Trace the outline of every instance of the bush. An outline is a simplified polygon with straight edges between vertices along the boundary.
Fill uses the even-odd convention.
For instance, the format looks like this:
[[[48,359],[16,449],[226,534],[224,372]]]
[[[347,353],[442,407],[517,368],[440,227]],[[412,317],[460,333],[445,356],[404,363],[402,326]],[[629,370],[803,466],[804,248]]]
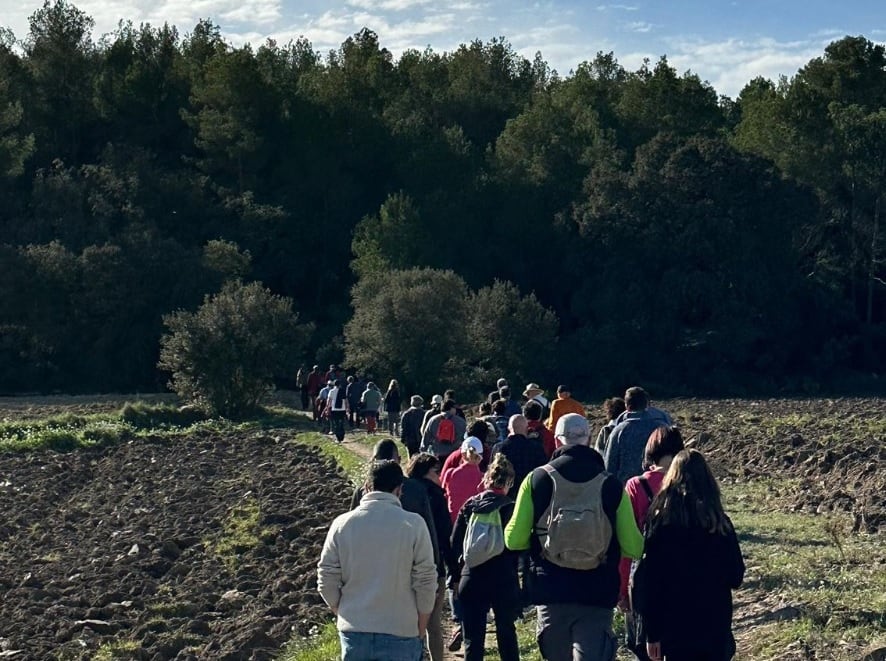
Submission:
[[[299,325],[290,299],[274,295],[258,283],[245,284],[234,282],[225,285],[220,293],[207,297],[195,312],[177,311],[163,318],[169,333],[162,337],[159,367],[172,373],[169,385],[181,398],[202,408],[211,414],[237,418],[254,412],[265,395],[272,390],[275,370],[288,368],[304,346],[311,330],[310,326]]]

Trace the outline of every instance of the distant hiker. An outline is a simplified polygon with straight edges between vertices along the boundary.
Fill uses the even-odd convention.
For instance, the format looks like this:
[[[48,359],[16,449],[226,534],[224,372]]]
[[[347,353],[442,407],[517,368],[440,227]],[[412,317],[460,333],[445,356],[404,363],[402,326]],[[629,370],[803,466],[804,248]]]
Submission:
[[[544,395],[543,389],[537,383],[528,383],[523,393],[523,397],[527,400],[526,404],[535,401],[541,406],[543,411],[541,419],[543,420],[547,418],[550,412],[550,402]]]
[[[322,387],[322,383],[318,365],[314,365],[311,371],[307,376],[306,382],[306,386],[309,398],[309,402],[312,412],[312,416],[315,421],[319,419],[319,412],[316,404],[316,400]]]
[[[326,382],[330,381],[334,381],[336,377],[336,367],[334,364],[330,364],[329,368],[323,375],[323,381]]]
[[[496,434],[496,442],[503,442],[507,437],[509,433],[509,417],[505,413],[507,404],[504,400],[498,399],[492,404],[492,416],[490,419]]]
[[[358,419],[358,413],[360,406],[360,398],[362,394],[363,387],[357,383],[357,377],[351,374],[347,379],[346,395],[349,403],[349,424],[352,430],[357,427]]]
[[[425,432],[430,419],[437,415],[441,412],[444,399],[442,395],[437,394],[432,396],[430,408],[426,411],[422,422],[421,433],[423,436]]]
[[[346,385],[344,379],[338,379],[330,390],[327,396],[327,415],[330,421],[332,430],[338,443],[343,442],[345,434],[345,428],[349,407],[348,400],[346,396]]]
[[[384,396],[383,403],[386,414],[386,429],[390,434],[395,435],[399,433],[401,409],[401,399],[398,382],[392,379]]]
[[[455,390],[449,389],[444,392],[443,399],[445,400],[452,400],[456,402],[455,409],[455,414],[461,418],[466,420],[466,416],[464,410],[457,402]]]
[[[516,497],[519,486],[527,475],[531,473],[534,469],[547,463],[548,459],[541,444],[537,442],[529,441],[526,437],[528,426],[526,418],[522,414],[510,416],[509,424],[509,434],[505,441],[498,443],[493,447],[492,454],[493,460],[498,453],[505,454],[513,468],[515,475],[515,482],[508,494],[512,498]]]
[[[299,366],[296,376],[296,387],[300,394],[300,401],[302,410],[304,411],[308,410],[309,400],[309,396],[307,387],[308,371],[303,364]]]
[[[448,510],[450,514],[451,521],[454,523],[460,509],[468,499],[480,492],[483,475],[479,468],[483,450],[482,443],[475,437],[470,437],[461,442],[459,450],[462,456],[462,462],[455,467],[441,474],[441,485],[446,493]]]
[[[511,398],[511,392],[509,386],[506,385],[499,389],[499,398],[505,402],[505,406],[504,415],[509,418],[514,415],[521,414],[521,408],[519,403]]]
[[[422,407],[423,403],[423,398],[418,395],[413,395],[410,400],[410,408],[402,414],[400,439],[405,446],[410,457],[412,457],[420,451],[421,441],[421,424],[424,418],[425,412]]]
[[[316,400],[316,406],[320,423],[321,431],[328,434],[332,434],[331,427],[331,423],[327,406],[328,394],[334,385],[334,381],[328,381],[321,389]]]
[[[550,459],[557,446],[557,444],[552,431],[546,428],[543,422],[543,409],[541,405],[538,401],[531,399],[526,404],[523,410],[523,414],[527,420],[527,429],[526,436],[529,441],[538,443],[542,448],[548,460]]]
[[[665,474],[670,466],[675,455],[684,449],[684,443],[679,430],[675,427],[660,426],[650,435],[644,451],[644,473],[628,480],[625,490],[630,500],[635,520],[639,529],[644,530],[649,508],[656,494],[660,491]],[[619,568],[621,577],[619,607],[625,614],[626,646],[642,661],[647,661],[645,628],[642,624],[642,620],[629,608],[628,587],[632,568],[636,568],[636,562],[622,557]]]
[[[617,397],[605,399],[602,406],[607,422],[600,430],[598,434],[594,445],[595,449],[603,455],[605,454],[609,436],[617,424],[617,420],[621,414],[625,412],[625,404],[624,399]]]
[[[566,414],[571,413],[585,415],[585,410],[583,405],[571,397],[571,388],[564,384],[557,387],[557,399],[551,405],[550,414],[545,424],[547,428],[553,432],[560,417]]]
[[[370,474],[371,491],[364,496],[358,508],[334,519],[326,537],[318,566],[317,579],[319,593],[336,616],[342,651],[342,659],[398,659],[420,661],[427,624],[434,606],[438,580],[428,528],[419,515],[404,511],[399,500],[403,479],[401,467],[393,461],[375,463]]]
[[[742,584],[745,568],[735,530],[728,516],[723,511],[719,488],[703,455],[698,450],[690,449],[677,453],[664,477],[661,490],[654,499],[648,514],[645,552],[635,572],[632,596],[635,608],[641,615],[648,638],[647,653],[654,661],[665,659],[731,659],[737,650],[732,631],[732,591]]]
[[[642,473],[643,455],[650,434],[662,424],[662,416],[647,411],[648,395],[642,387],[632,387],[627,389],[625,396],[626,412],[620,417],[620,421],[610,433],[604,456],[606,470],[625,484],[627,480]]]
[[[382,402],[382,395],[375,383],[370,380],[367,385],[361,396],[362,412],[366,421],[367,433],[375,433],[377,426],[378,415]]]
[[[466,430],[466,421],[455,414],[455,402],[447,399],[443,404],[440,413],[430,418],[425,429],[422,441],[422,450],[436,455],[442,462],[453,452],[459,449]]]
[[[629,500],[618,481],[606,473],[599,454],[589,447],[589,426],[585,415],[574,413],[559,417],[554,434],[565,445],[550,463],[535,469],[520,486],[514,513],[505,529],[505,545],[512,550],[529,550],[530,563],[529,598],[537,605],[538,641],[543,658],[551,660],[584,659],[614,660],[616,643],[612,628],[613,609],[618,602],[618,565],[621,555],[639,558],[643,541],[634,519]],[[564,511],[572,511],[576,516],[564,517]]]
[[[516,554],[507,550],[504,544],[504,529],[513,514],[514,501],[505,494],[513,486],[514,476],[513,469],[503,454],[498,454],[483,477],[483,491],[466,502],[459,512],[452,535],[452,547],[461,557],[461,568],[457,591],[461,608],[465,655],[465,661],[482,661],[484,657],[487,614],[491,608],[494,614],[498,654],[501,661],[519,661],[519,650],[514,622],[520,612]]]
[[[428,624],[428,647],[432,661],[442,661],[444,647],[442,623],[442,615],[446,592],[446,575],[455,575],[457,570],[456,559],[451,547],[451,532],[452,528],[445,493],[440,484],[440,469],[439,460],[433,455],[426,453],[420,453],[411,458],[407,469],[408,483],[413,482],[423,488],[430,505],[439,552],[437,564],[438,574],[438,588],[437,599]],[[458,608],[451,609],[455,616]]]
[[[507,380],[503,378],[499,378],[496,383],[496,389],[488,394],[486,401],[491,405],[500,398],[500,389],[508,385]]]

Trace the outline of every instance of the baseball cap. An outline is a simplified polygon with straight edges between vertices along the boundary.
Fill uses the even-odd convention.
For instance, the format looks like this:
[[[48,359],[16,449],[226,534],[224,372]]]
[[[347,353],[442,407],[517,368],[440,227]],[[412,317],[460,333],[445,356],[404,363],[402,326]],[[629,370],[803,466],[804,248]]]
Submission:
[[[555,429],[554,436],[565,444],[569,445],[582,444],[586,444],[589,438],[589,425],[586,417],[582,415],[574,413],[569,413],[558,419]]]
[[[442,405],[444,402],[442,395],[437,394],[432,397],[431,403],[434,404],[438,404]]]
[[[464,440],[461,446],[461,453],[467,453],[472,451],[482,456],[484,451],[482,443],[477,437],[471,436]]]

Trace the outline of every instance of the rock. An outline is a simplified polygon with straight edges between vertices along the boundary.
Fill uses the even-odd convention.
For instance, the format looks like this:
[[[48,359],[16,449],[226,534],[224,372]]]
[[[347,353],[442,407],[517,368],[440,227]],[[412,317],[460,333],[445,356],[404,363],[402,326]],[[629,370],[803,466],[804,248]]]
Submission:
[[[119,630],[119,626],[114,623],[104,620],[87,619],[74,622],[74,629],[90,629],[94,632],[101,635],[107,635],[112,634]]]
[[[182,550],[173,540],[168,540],[163,542],[159,551],[159,554],[163,557],[170,560],[176,560],[182,555]]]
[[[880,645],[875,645],[864,651],[861,661],[886,661],[886,646]]]
[[[39,588],[43,588],[43,582],[41,581],[35,576],[31,572],[27,572],[20,583],[20,587]]]

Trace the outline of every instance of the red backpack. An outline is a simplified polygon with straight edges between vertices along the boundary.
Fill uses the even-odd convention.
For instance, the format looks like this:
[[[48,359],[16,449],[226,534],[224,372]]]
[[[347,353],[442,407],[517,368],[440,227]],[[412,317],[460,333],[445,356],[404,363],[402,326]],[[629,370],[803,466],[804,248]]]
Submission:
[[[436,438],[438,442],[449,444],[453,444],[455,441],[456,434],[454,421],[450,417],[445,417],[439,421],[436,433]]]

